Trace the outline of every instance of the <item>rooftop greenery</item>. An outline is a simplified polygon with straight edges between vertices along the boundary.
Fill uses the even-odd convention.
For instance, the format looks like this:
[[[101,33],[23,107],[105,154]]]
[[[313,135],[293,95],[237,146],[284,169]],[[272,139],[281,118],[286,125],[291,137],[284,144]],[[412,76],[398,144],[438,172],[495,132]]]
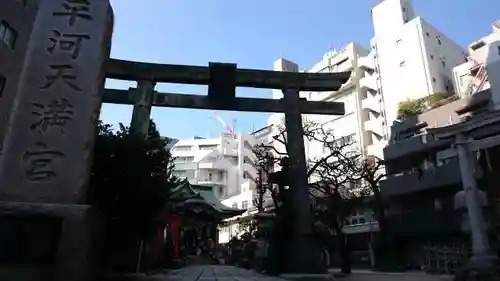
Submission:
[[[417,99],[407,100],[399,103],[398,108],[398,114],[397,118],[400,120],[405,120],[419,115],[429,110],[437,108],[454,101],[458,100],[459,96],[455,94],[450,95],[449,93],[436,93],[432,95]]]

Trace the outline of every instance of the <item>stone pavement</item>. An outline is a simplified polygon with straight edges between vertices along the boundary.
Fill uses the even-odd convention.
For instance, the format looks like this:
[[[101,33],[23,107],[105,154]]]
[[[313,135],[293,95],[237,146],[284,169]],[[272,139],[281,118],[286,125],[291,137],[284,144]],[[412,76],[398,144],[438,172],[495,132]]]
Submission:
[[[191,266],[176,270],[169,271],[169,274],[161,274],[149,276],[148,280],[155,281],[251,281],[281,281],[285,280],[275,277],[263,275],[250,270],[245,269],[232,266],[218,265],[203,265],[201,266]]]
[[[177,270],[173,270],[163,274],[150,275],[146,280],[151,281],[251,281],[284,281],[285,279],[264,275],[245,269],[232,266],[216,265],[202,265],[200,266],[190,266]],[[367,270],[354,270],[351,275],[344,277],[333,278],[334,271],[331,271],[332,279],[347,281],[450,281],[454,278],[450,276],[438,275],[431,276],[421,272],[395,273],[391,273],[375,272]]]
[[[336,278],[335,280],[350,281],[452,281],[454,276],[446,275],[429,275],[423,272],[403,272],[399,273],[383,272],[376,272],[368,270],[354,270],[349,276]]]

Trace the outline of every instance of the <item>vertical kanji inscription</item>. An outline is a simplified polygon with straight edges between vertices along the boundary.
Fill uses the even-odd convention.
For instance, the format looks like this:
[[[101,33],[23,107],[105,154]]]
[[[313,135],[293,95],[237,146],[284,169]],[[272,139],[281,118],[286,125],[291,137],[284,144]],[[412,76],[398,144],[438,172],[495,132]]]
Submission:
[[[81,87],[77,84],[78,76],[74,73],[76,72],[73,66],[68,64],[57,64],[51,65],[49,67],[52,73],[45,75],[45,82],[40,89],[47,90],[51,89],[56,83],[63,83],[73,90],[77,91],[81,91]]]
[[[58,99],[53,99],[50,103],[46,104],[39,102],[33,102],[33,109],[32,113],[36,118],[29,128],[32,130],[37,130],[42,133],[47,132],[50,128],[57,127],[60,129],[61,133],[65,133],[65,128],[68,122],[72,120],[75,114],[72,106],[70,102],[65,98]]]
[[[89,21],[93,19],[93,18],[90,12],[90,4],[91,4],[89,0],[66,0],[62,5],[61,10],[53,12],[53,15],[57,17],[67,17],[69,25],[73,26],[79,19]]]
[[[51,43],[49,47],[47,47],[47,51],[51,54],[57,49],[71,53],[72,59],[78,59],[82,45],[85,40],[90,40],[90,36],[87,34],[64,33],[54,28],[53,35],[49,39],[50,43]]]
[[[36,141],[33,147],[26,151],[23,156],[23,159],[26,165],[26,170],[25,174],[27,179],[31,181],[37,182],[44,181],[50,181],[54,179],[57,175],[57,173],[54,166],[54,162],[60,158],[64,157],[64,154],[58,150],[52,149],[45,143],[40,141]]]

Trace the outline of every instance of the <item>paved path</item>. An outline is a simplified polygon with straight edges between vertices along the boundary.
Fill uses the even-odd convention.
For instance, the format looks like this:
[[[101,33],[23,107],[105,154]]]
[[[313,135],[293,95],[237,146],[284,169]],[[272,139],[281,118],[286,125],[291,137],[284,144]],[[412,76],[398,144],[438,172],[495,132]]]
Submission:
[[[447,275],[428,275],[422,272],[409,272],[397,273],[379,272],[375,272],[367,270],[353,270],[353,273],[348,276],[344,277],[340,277],[335,280],[344,281],[452,281],[454,277]]]
[[[154,281],[227,281],[283,281],[284,279],[259,274],[253,271],[232,266],[216,265],[206,265],[202,266],[191,266],[177,270],[173,270],[168,273],[169,274],[150,276],[149,280]]]
[[[177,270],[173,270],[163,274],[151,275],[146,279],[149,281],[284,281],[285,279],[259,274],[253,271],[232,266],[216,265],[203,265],[199,266],[190,266]],[[430,276],[423,273],[382,273],[365,270],[354,270],[350,276],[335,278],[335,280],[350,281],[452,281],[452,276]]]

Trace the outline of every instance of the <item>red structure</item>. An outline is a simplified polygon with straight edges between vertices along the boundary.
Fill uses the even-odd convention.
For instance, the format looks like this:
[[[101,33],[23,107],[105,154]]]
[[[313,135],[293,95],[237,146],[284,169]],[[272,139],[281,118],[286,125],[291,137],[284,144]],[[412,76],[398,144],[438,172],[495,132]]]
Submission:
[[[217,242],[217,224],[223,219],[242,214],[245,210],[236,209],[224,206],[215,196],[212,187],[192,185],[188,181],[184,181],[173,190],[170,197],[174,209],[161,215],[160,219],[163,223],[158,229],[156,237],[153,243],[152,254],[152,260],[156,263],[160,261],[167,239],[170,239],[172,246],[172,259],[176,260],[187,254],[194,254],[194,249],[193,245],[200,239],[206,239],[210,238]]]

